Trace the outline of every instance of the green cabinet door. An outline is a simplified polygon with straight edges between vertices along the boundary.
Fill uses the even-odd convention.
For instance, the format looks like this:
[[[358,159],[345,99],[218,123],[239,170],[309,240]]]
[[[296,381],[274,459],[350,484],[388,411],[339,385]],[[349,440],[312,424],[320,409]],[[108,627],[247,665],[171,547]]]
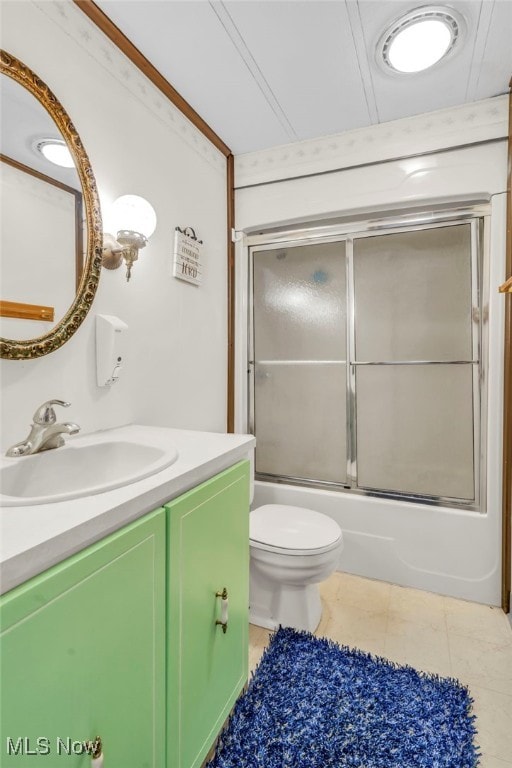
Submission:
[[[161,508],[4,595],[0,602],[1,636],[0,658],[2,675],[0,757],[2,768],[31,768],[35,765],[86,768],[91,759],[82,753],[80,742],[99,735],[103,742],[105,768],[163,768],[165,764],[165,574],[166,514]]]
[[[168,505],[169,568],[168,583],[168,768],[197,768],[202,762],[247,680],[248,668],[248,582],[249,560],[249,462],[243,461],[199,486]],[[226,633],[217,622],[222,618],[222,598],[215,596],[225,588],[228,594],[228,617]]]

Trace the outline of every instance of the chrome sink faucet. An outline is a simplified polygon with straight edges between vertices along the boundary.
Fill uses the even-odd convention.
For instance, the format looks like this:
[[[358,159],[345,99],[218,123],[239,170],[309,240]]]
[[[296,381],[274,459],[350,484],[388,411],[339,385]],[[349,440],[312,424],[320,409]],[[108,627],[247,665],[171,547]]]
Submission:
[[[63,434],[77,434],[81,428],[74,423],[58,423],[53,406],[58,405],[64,407],[69,407],[71,403],[56,399],[45,402],[38,408],[34,415],[30,433],[25,440],[10,447],[5,454],[9,457],[18,457],[30,455],[42,451],[59,447],[65,444]]]

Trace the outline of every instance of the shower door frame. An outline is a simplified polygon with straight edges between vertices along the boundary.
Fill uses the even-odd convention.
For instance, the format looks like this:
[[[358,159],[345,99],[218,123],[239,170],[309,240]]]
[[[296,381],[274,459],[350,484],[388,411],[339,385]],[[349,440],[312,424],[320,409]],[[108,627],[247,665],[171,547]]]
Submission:
[[[248,426],[251,433],[256,434],[255,400],[254,309],[254,252],[282,247],[295,247],[345,241],[345,258],[347,289],[346,324],[346,397],[347,483],[340,483],[256,472],[255,477],[260,480],[402,501],[410,501],[474,512],[484,512],[486,495],[486,466],[487,452],[486,437],[488,344],[488,324],[485,314],[488,303],[490,204],[484,203],[479,205],[455,207],[371,218],[360,218],[331,224],[319,223],[299,228],[247,235],[249,261],[248,280],[248,337],[247,341],[248,411]],[[442,361],[445,365],[471,364],[473,372],[473,460],[474,500],[357,487],[357,447],[356,372],[358,365],[402,364],[395,362],[370,363],[354,360],[355,340],[355,308],[353,264],[354,239],[468,224],[471,226],[471,294],[472,312],[479,312],[479,324],[471,329],[472,359],[463,361]],[[402,361],[407,365],[435,364],[439,361]]]

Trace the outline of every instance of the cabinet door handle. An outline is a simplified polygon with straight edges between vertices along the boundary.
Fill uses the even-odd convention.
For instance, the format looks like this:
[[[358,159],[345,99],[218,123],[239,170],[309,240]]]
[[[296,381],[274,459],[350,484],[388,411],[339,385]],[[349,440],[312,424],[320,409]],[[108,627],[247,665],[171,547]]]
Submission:
[[[225,586],[221,592],[216,592],[216,597],[221,597],[221,618],[216,620],[216,625],[220,625],[224,634],[226,633],[228,625],[228,609],[229,605],[227,588]]]

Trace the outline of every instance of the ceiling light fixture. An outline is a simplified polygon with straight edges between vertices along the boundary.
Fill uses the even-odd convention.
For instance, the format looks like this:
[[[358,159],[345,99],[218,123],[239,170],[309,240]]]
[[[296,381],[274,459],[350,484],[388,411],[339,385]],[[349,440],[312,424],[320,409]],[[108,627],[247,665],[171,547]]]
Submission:
[[[451,53],[461,38],[463,30],[463,21],[461,16],[452,10],[439,6],[425,6],[414,10],[401,17],[389,26],[378,42],[377,57],[380,64],[384,64],[388,72],[390,68],[393,72],[409,74],[420,72],[433,66]]]
[[[46,138],[44,139],[38,139],[34,144],[35,149],[43,155],[47,160],[56,165],[67,168],[71,168],[76,165],[65,141],[61,139]]]

